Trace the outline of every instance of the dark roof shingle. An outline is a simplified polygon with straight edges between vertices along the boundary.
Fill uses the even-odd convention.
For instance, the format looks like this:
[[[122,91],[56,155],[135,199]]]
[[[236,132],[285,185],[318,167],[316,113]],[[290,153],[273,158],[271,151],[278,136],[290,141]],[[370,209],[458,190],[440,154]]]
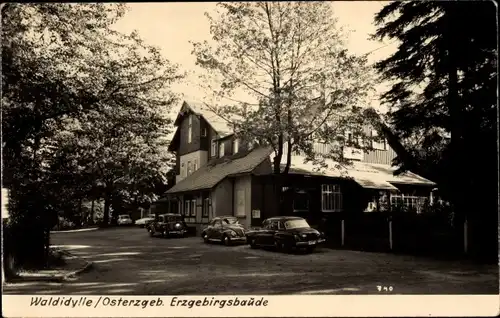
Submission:
[[[165,193],[169,194],[197,190],[210,189],[216,185],[225,178],[232,175],[246,173],[250,173],[261,163],[268,158],[272,150],[266,147],[261,147],[253,150],[245,156],[219,163],[215,165],[205,165],[179,182]]]

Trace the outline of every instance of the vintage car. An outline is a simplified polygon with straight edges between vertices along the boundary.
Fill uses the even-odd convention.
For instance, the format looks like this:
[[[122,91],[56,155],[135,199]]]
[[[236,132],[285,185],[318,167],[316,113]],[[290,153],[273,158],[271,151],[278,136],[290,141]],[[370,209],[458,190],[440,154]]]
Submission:
[[[134,224],[133,220],[131,219],[129,215],[125,214],[121,215],[119,215],[117,221],[117,225],[130,225]]]
[[[233,216],[221,216],[213,218],[208,225],[202,232],[202,237],[205,243],[216,242],[221,242],[228,246],[234,243],[246,243],[245,229],[242,224],[240,224],[237,218]]]
[[[275,217],[264,220],[261,228],[253,229],[246,233],[247,240],[252,248],[263,247],[272,247],[279,251],[289,252],[293,249],[304,249],[308,252],[312,252],[317,246],[325,241],[324,234],[311,227],[305,219],[298,217],[286,216]]]
[[[164,237],[168,237],[175,236],[184,237],[187,233],[188,229],[181,215],[179,214],[168,213],[159,215],[151,222],[146,226],[147,230],[152,238],[155,234],[160,233]]]
[[[151,222],[155,220],[155,216],[154,214],[150,214],[146,217],[144,217],[139,219],[135,221],[135,225],[140,226],[138,227],[144,228],[150,224]]]

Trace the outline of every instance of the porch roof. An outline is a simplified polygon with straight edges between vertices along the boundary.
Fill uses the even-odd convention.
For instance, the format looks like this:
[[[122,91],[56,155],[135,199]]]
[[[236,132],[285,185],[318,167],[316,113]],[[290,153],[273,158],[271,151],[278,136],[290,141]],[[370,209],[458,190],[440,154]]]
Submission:
[[[239,174],[250,173],[261,163],[268,158],[271,151],[272,150],[266,147],[256,148],[243,157],[232,159],[213,165],[207,164],[182,180],[166,192],[166,194],[170,194],[198,190],[211,189],[226,177]]]
[[[389,165],[379,164],[374,164],[363,162],[355,161],[348,165],[342,165],[330,159],[325,159],[326,167],[321,167],[310,162],[305,162],[305,157],[301,156],[292,156],[290,173],[304,174],[331,177],[344,178],[350,178],[363,187],[368,188],[386,190],[397,190],[394,184],[422,185],[427,186],[435,186],[435,183],[418,175],[411,172],[407,172],[397,175],[393,175],[396,168]]]

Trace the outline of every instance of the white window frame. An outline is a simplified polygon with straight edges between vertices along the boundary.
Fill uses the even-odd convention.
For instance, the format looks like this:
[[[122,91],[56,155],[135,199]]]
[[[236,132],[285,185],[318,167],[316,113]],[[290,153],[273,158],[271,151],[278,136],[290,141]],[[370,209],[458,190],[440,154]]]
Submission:
[[[239,149],[239,141],[238,139],[234,139],[233,142],[233,154],[234,154],[238,153]]]
[[[199,160],[195,159],[193,165],[193,172],[197,171],[198,167],[198,161]]]
[[[211,143],[211,155],[212,157],[216,156],[217,152],[217,144],[214,138],[213,140],[212,138]]]
[[[181,177],[185,177],[186,171],[185,163],[181,163]]]
[[[224,157],[225,153],[224,144],[224,142],[221,142],[219,145],[219,157]]]
[[[203,128],[201,134],[202,137],[206,137],[207,135],[207,128]]]
[[[425,200],[429,198],[425,196],[420,196],[401,193],[393,193],[390,197],[390,202],[391,206],[393,206],[399,201],[401,202],[403,206],[411,208],[415,207],[416,209],[416,213],[421,213],[422,211],[422,207],[425,201]]]
[[[192,166],[191,161],[188,161],[187,164],[187,175],[188,177],[191,173],[192,175],[193,170],[192,172]]]
[[[192,217],[196,217],[197,207],[197,203],[196,205],[197,200],[191,200],[191,207],[190,216]]]
[[[343,208],[343,199],[341,190],[339,185],[333,184],[321,184],[321,206],[322,212],[341,212]],[[324,199],[326,194],[327,198],[327,203]]]
[[[192,115],[189,115],[188,120],[188,143],[191,143],[192,141]]]

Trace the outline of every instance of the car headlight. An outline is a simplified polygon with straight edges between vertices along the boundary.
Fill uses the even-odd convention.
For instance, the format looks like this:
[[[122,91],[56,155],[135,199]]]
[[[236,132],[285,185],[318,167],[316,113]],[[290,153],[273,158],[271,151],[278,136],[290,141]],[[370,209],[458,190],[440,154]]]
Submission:
[[[302,234],[301,236],[302,238],[306,238],[308,236],[306,234]]]
[[[175,228],[178,229],[182,228],[181,227],[181,225],[182,224],[179,223],[175,224]]]

